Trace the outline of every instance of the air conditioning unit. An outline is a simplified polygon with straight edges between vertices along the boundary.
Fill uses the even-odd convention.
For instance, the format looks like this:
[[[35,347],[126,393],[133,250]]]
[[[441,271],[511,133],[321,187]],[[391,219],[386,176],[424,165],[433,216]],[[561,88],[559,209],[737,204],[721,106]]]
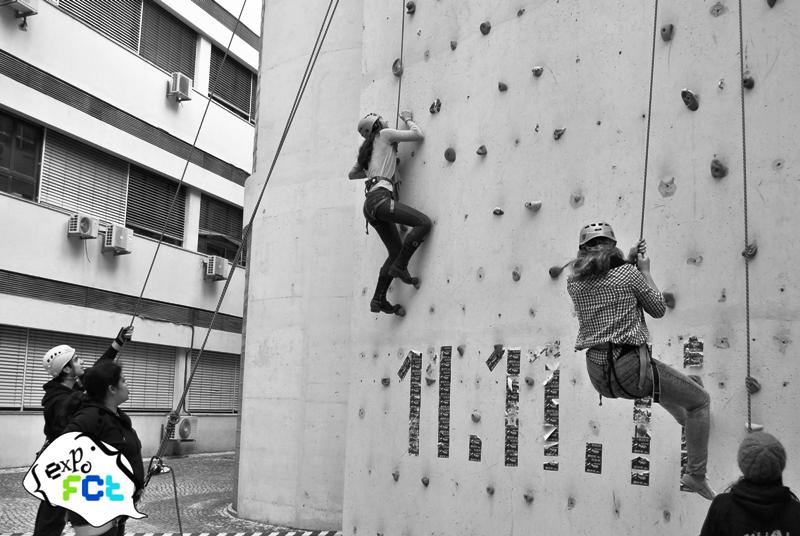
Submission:
[[[17,18],[35,15],[38,13],[38,0],[0,0],[0,7],[7,7],[16,11]]]
[[[168,82],[167,97],[174,97],[179,102],[189,100],[191,100],[191,91],[193,82],[191,78],[180,72],[173,72],[170,81]]]
[[[96,239],[98,236],[99,226],[99,222],[98,218],[85,214],[77,213],[70,216],[68,223],[68,236],[84,239]]]
[[[196,440],[197,422],[197,417],[191,416],[181,416],[175,426],[173,433],[168,439],[175,439],[184,441],[189,440]],[[169,415],[168,415],[163,425],[166,429],[169,423]]]
[[[216,281],[225,280],[228,266],[228,261],[223,257],[210,255],[206,258],[204,279]]]
[[[102,248],[103,253],[111,252],[115,255],[129,254],[132,250],[133,235],[133,231],[121,225],[113,224],[106,227],[105,237]]]

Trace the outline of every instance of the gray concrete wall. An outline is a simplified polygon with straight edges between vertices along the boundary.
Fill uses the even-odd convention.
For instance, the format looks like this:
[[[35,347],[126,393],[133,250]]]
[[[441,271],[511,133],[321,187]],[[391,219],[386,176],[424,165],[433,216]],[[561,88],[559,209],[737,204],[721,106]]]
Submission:
[[[401,6],[377,2],[350,4],[318,71],[256,223],[250,277],[239,495],[243,515],[311,528],[337,522],[340,501],[344,534],[576,534],[697,533],[709,503],[680,489],[681,429],[661,407],[650,408],[650,454],[633,453],[634,403],[608,400],[601,407],[586,374],[583,356],[571,350],[577,327],[563,276],[552,281],[547,269],[573,258],[581,225],[609,219],[625,249],[639,237],[654,9],[652,3],[621,1],[507,3],[490,0],[465,2],[419,2],[414,16],[407,15],[402,107],[413,109],[427,137],[422,145],[402,148],[403,200],[432,216],[436,226],[409,268],[424,279],[419,290],[395,283],[388,298],[407,307],[405,319],[367,313],[378,268],[385,254],[376,234],[362,235],[361,196],[342,179],[360,141],[351,126],[364,111],[393,115],[398,83],[390,68],[400,49]],[[644,227],[657,283],[678,298],[664,319],[650,321],[656,357],[682,369],[684,345],[692,335],[704,342],[704,366],[698,369],[713,399],[709,478],[719,490],[738,477],[734,452],[744,434],[746,395],[743,386],[746,365],[743,176],[737,4],[681,0],[661,5],[657,25],[675,24],[673,41],[656,40],[651,140]],[[781,0],[771,10],[765,2],[746,2],[744,15],[745,64],[757,83],[746,95],[750,239],[757,239],[761,249],[750,267],[752,370],[765,387],[753,400],[753,421],[778,434],[791,454],[800,444],[795,418],[797,365],[792,341],[798,337],[797,278],[792,267],[798,172],[792,145],[798,134],[798,6]],[[320,3],[296,5],[278,1],[267,3],[258,167],[246,196],[251,207],[296,82]],[[519,391],[517,461],[507,464],[506,423],[515,421],[506,404],[509,378]],[[558,381],[558,455],[544,455],[550,439],[544,407]],[[411,388],[419,383],[418,453],[409,453],[412,436]],[[632,485],[632,459],[643,456],[649,464],[648,486]],[[586,472],[587,443],[603,445],[600,473]],[[446,411],[441,361],[451,346],[450,413]],[[411,349],[420,352],[419,377],[412,371],[401,380],[397,372]],[[700,95],[699,111],[688,111],[679,94],[685,86]],[[716,156],[730,168],[726,179],[712,179],[708,166]],[[344,390],[348,389],[345,475],[342,479]],[[481,461],[469,461],[470,435],[481,439]],[[485,364],[497,343],[506,349],[493,372]],[[790,458],[785,482],[799,486],[798,464]],[[507,370],[512,349],[520,351],[520,374]],[[440,114],[426,111],[436,97],[442,101]],[[442,158],[448,146],[458,153],[452,164]],[[440,440],[439,414],[450,415]],[[543,202],[539,212],[525,208],[526,201]],[[487,20],[493,25],[487,36],[478,27]],[[544,66],[542,77],[533,77],[533,66]],[[558,141],[552,133],[567,128]]]
[[[351,183],[345,178],[355,152],[361,66],[361,1],[341,3],[290,134],[254,224],[249,275],[237,511],[244,517],[304,528],[329,528],[341,524],[347,393],[351,355],[351,319],[354,235],[362,231],[363,221],[352,217],[362,183]],[[266,2],[256,172],[247,182],[245,214],[250,215],[271,162],[328,2],[279,0]]]

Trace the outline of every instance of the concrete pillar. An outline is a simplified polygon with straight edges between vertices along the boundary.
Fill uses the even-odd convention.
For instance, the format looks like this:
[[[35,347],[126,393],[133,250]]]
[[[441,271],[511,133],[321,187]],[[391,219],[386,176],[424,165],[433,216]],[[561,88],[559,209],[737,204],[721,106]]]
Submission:
[[[193,86],[196,91],[203,95],[207,95],[209,91],[210,75],[210,61],[212,46],[210,41],[202,36],[198,36],[196,50],[195,73],[195,77],[193,81]]]
[[[190,250],[196,251],[198,246],[200,212],[201,204],[201,191],[186,186],[183,246],[183,247]]]
[[[361,183],[349,183],[346,176],[360,142],[355,127],[359,114],[359,91],[361,68],[361,0],[341,3],[281,156],[255,220],[250,254],[242,417],[239,447],[238,511],[243,517],[310,529],[337,528],[341,523],[348,373],[351,359],[350,334],[354,234],[362,231],[363,220],[353,218],[354,205],[361,202]],[[268,0],[265,7],[256,173],[247,181],[244,214],[250,215],[263,184],[328,3],[322,0]]]

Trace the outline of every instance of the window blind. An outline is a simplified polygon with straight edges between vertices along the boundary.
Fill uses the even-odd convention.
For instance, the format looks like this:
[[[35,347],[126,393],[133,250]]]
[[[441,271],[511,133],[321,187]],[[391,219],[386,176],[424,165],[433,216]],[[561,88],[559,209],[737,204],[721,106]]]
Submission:
[[[58,5],[60,9],[66,12],[101,34],[118,43],[134,51],[138,51],[138,45],[142,4],[142,0],[60,0]]]
[[[27,339],[27,329],[12,326],[0,325],[0,408],[7,409],[21,409]],[[39,366],[43,368],[40,361]]]
[[[212,45],[209,90],[214,92],[212,97],[238,112],[246,118],[250,120],[252,107],[251,103],[254,74],[248,69],[229,55],[223,64],[224,50]]]
[[[170,73],[175,72],[181,72],[193,79],[195,75],[195,60],[197,41],[197,33],[173,15],[150,0],[145,0],[142,15],[142,27],[139,53],[143,57]]]
[[[97,217],[106,222],[125,224],[128,163],[54,131],[47,129],[42,164],[40,194],[40,202],[76,211],[84,212]]]
[[[179,190],[177,183],[135,166],[131,165],[130,170],[128,193],[126,225],[149,236],[158,237],[164,227],[166,220],[165,238],[170,238],[172,243],[182,244],[184,228],[185,206],[185,190],[182,186]],[[170,212],[170,207],[173,197],[175,201]],[[175,199],[176,190],[179,191]]]
[[[205,412],[220,412],[231,413],[238,412],[240,391],[240,355],[215,352],[204,351],[197,367],[188,395],[188,407],[190,411]],[[198,351],[194,350],[192,354],[192,366],[196,363]]]

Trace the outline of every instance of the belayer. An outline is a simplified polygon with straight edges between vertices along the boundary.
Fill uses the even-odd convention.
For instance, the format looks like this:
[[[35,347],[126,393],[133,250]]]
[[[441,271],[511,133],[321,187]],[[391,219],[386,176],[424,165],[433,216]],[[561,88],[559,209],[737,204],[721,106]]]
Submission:
[[[686,473],[680,478],[683,485],[711,501],[715,495],[706,478],[710,416],[710,397],[698,380],[693,380],[664,363],[653,358],[648,344],[649,334],[643,311],[655,318],[661,318],[666,312],[665,302],[650,273],[650,260],[646,255],[646,242],[642,239],[634,246],[627,257],[617,248],[614,232],[609,223],[591,223],[580,230],[578,256],[573,262],[573,274],[568,278],[567,289],[573,301],[579,322],[576,350],[586,350],[586,364],[591,383],[602,397],[632,399],[653,396],[653,401],[661,404],[685,429],[687,456]]]
[[[417,142],[425,139],[422,131],[413,120],[413,113],[404,110],[399,116],[408,128],[399,130],[389,128],[388,122],[379,115],[370,113],[358,122],[358,131],[364,139],[358,153],[357,164],[349,171],[349,179],[354,180],[366,178],[363,213],[367,221],[377,232],[388,251],[388,256],[380,269],[376,289],[370,304],[370,311],[405,316],[405,309],[400,305],[393,305],[387,300],[386,295],[392,279],[396,277],[408,284],[418,286],[419,280],[408,273],[408,261],[431,230],[431,220],[418,210],[399,202],[397,192],[397,143],[402,142]],[[411,228],[402,242],[396,224],[402,224]]]

